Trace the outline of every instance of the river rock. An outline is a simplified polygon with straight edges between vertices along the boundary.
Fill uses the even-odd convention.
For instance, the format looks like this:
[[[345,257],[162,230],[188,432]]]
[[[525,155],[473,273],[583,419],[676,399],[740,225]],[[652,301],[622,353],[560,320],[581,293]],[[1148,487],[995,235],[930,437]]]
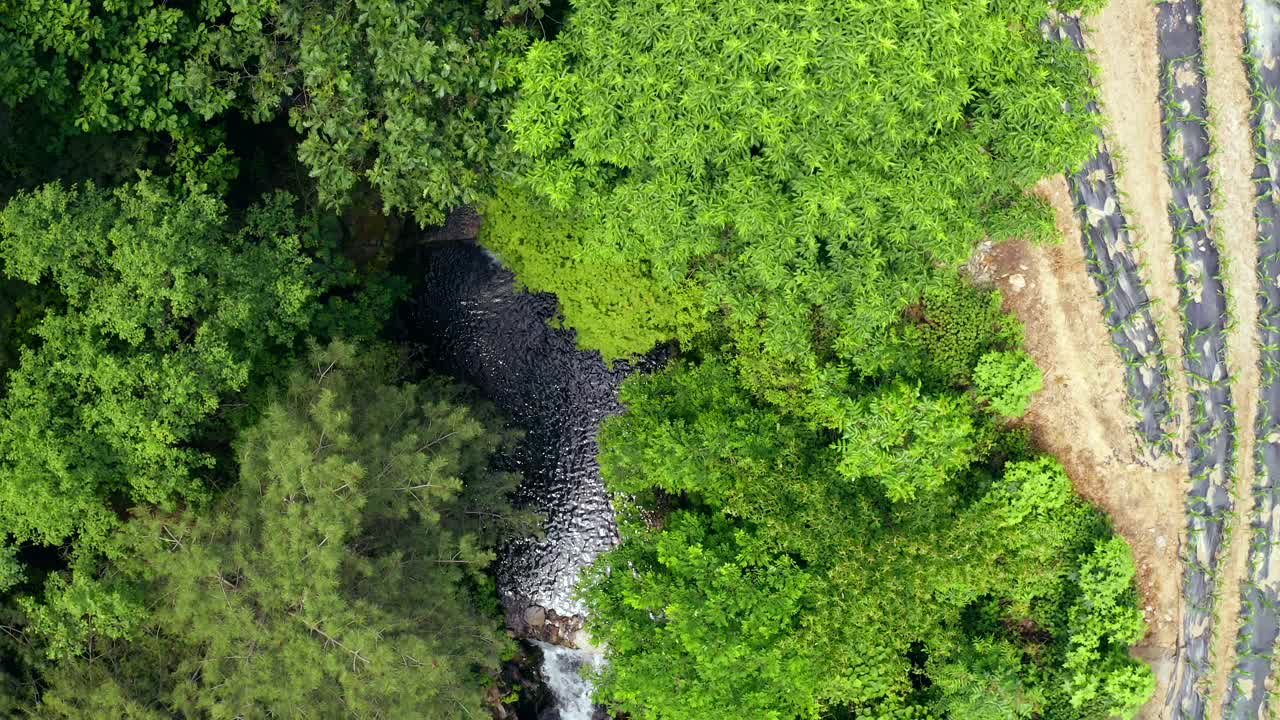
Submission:
[[[530,628],[540,628],[545,625],[546,619],[546,610],[540,606],[532,605],[525,610],[525,624]]]

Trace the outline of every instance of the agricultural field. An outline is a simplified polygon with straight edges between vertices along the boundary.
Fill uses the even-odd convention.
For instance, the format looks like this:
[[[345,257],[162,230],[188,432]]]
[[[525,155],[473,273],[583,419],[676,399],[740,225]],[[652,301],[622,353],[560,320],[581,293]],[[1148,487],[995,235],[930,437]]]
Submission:
[[[1277,281],[1274,132],[1280,9],[1268,2],[1176,2],[1113,2],[1085,22],[1076,44],[1091,54],[1099,97],[1101,150],[1081,170],[1037,189],[1055,205],[1061,235],[1073,241],[1049,249],[1018,243],[996,248],[980,264],[1006,295],[1006,304],[1026,323],[1029,349],[1048,371],[1045,391],[1034,401],[1027,420],[1044,443],[1076,463],[1067,465],[1081,491],[1107,509],[1134,549],[1149,632],[1134,652],[1153,665],[1159,685],[1142,718],[1273,717],[1277,627],[1276,523],[1276,423],[1275,324]],[[1146,419],[1155,395],[1135,365],[1165,384],[1172,402],[1166,447],[1155,446]],[[1118,442],[1116,403],[1139,409],[1131,437]],[[1094,280],[1094,312],[1082,312],[1081,270]],[[1109,338],[1117,364],[1098,363],[1099,347]],[[1134,326],[1151,331],[1134,343]]]

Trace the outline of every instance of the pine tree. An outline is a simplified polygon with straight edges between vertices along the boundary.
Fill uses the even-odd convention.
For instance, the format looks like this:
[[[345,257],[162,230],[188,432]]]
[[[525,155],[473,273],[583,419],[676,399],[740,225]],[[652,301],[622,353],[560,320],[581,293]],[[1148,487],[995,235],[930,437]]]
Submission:
[[[294,374],[287,392],[239,442],[240,479],[223,503],[204,514],[148,513],[128,525],[117,540],[109,573],[142,586],[152,607],[132,637],[109,640],[60,667],[42,708],[51,717],[103,717],[102,702],[126,718],[130,708],[163,708],[186,717],[455,718],[470,712],[480,715],[487,683],[511,645],[500,630],[490,582],[483,576],[498,538],[515,529],[527,530],[527,518],[506,503],[518,477],[488,469],[489,458],[513,440],[487,408],[467,406],[462,389],[436,380],[419,385],[389,385],[391,365],[379,352],[356,355],[351,346],[338,343],[313,353],[309,363]]]

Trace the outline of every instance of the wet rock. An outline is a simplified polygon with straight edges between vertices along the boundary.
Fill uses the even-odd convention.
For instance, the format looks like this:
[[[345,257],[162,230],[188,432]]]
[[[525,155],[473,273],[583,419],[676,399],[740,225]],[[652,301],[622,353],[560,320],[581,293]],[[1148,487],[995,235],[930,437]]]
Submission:
[[[578,349],[573,332],[553,326],[559,313],[554,295],[519,292],[513,285],[513,276],[478,245],[468,242],[433,242],[420,249],[424,274],[421,294],[406,308],[408,331],[420,339],[420,350],[429,365],[476,386],[527,434],[509,462],[526,477],[517,499],[545,515],[545,538],[511,543],[501,550],[496,572],[500,596],[514,626],[524,626],[524,609],[534,604],[568,617],[585,611],[574,595],[580,573],[597,555],[618,543],[617,529],[597,464],[597,430],[604,417],[621,411],[616,391],[631,367],[622,362],[609,368],[598,353]]]
[[[554,705],[554,699],[539,670],[543,657],[538,649],[521,643],[517,655],[503,664],[497,684],[490,693],[493,720],[534,720]]]
[[[617,389],[630,371],[661,366],[671,351],[661,348],[638,363],[606,365],[598,352],[578,349],[573,331],[561,328],[555,296],[516,290],[513,275],[479,245],[434,236],[418,250],[417,264],[423,268],[421,290],[398,318],[406,335],[416,340],[418,356],[430,367],[474,385],[527,434],[506,462],[525,476],[516,501],[545,515],[544,538],[515,541],[500,549],[495,573],[507,624],[514,637],[535,641],[562,660],[566,653],[596,653],[587,647],[582,631],[585,609],[575,595],[580,574],[601,553],[615,546],[620,539],[599,469],[597,434],[602,419],[622,411]],[[590,703],[572,711],[551,705],[518,716],[591,720]]]
[[[546,622],[546,610],[540,606],[532,605],[526,609],[524,618],[526,626],[533,628],[540,628],[544,626]]]
[[[468,241],[478,238],[483,219],[473,207],[463,206],[452,211],[448,214],[444,225],[425,234],[422,239],[426,242],[445,242]]]
[[[991,257],[994,247],[994,242],[987,240],[979,244],[963,268],[964,272],[976,286],[987,287],[993,285],[993,269],[991,261]]]
[[[516,637],[571,648],[578,647],[584,624],[584,615],[561,615],[554,610],[533,606],[523,610],[518,617],[513,617],[514,613],[509,610],[507,614],[507,626]]]

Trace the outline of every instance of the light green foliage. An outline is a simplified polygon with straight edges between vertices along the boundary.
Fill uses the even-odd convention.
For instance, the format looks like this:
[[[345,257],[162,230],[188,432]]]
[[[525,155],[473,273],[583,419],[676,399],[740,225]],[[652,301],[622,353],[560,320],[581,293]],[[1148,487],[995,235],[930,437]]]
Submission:
[[[821,662],[819,647],[805,647],[806,606],[817,589],[810,575],[789,558],[766,552],[752,534],[721,515],[676,512],[661,534],[644,531],[611,557],[615,574],[637,574],[611,583],[604,578],[593,594],[592,635],[608,641],[610,655],[626,660],[607,669],[606,693],[617,706],[645,718],[698,718],[720,720],[746,716],[758,718],[817,717],[820,699],[831,680],[817,672]]]
[[[287,392],[239,442],[241,478],[214,513],[196,517],[146,514],[127,526],[112,553],[116,571],[141,583],[153,607],[129,644],[99,638],[98,654],[63,666],[46,698],[41,717],[127,717],[127,708],[162,707],[183,717],[452,718],[482,715],[486,680],[510,647],[499,626],[483,572],[498,538],[526,523],[505,501],[518,478],[488,470],[489,456],[514,440],[485,408],[468,409],[459,388],[438,382],[400,386],[386,384],[392,368],[378,353],[356,356],[351,346],[338,344],[317,351],[293,376]]]
[[[504,163],[503,123],[514,78],[511,61],[527,42],[527,32],[487,14],[485,3],[386,0],[266,1],[213,0],[177,5],[151,0],[126,0],[108,3],[7,0],[0,6],[0,103],[15,108],[21,103],[87,131],[144,130],[171,134],[186,142],[200,135],[199,124],[233,111],[260,123],[287,109],[292,125],[304,135],[297,152],[316,180],[323,200],[340,206],[357,183],[367,183],[380,191],[387,207],[411,211],[426,223],[443,219],[443,209],[488,192],[491,166]],[[494,13],[509,10],[492,2]]]
[[[852,413],[839,443],[841,458],[838,470],[845,476],[874,478],[884,485],[888,497],[895,502],[913,500],[919,492],[935,491],[949,478],[969,464],[975,457],[975,431],[970,404],[959,395],[924,396],[919,389],[898,381],[857,401],[857,410]]]
[[[1019,198],[1014,199],[1010,204],[991,213],[986,219],[986,228],[988,236],[997,242],[1017,238],[1023,239],[1040,244],[1049,244],[1058,242],[1062,239],[1057,229],[1053,212],[1047,200],[1040,196],[1028,193]]]
[[[95,720],[108,717],[120,720],[171,720],[173,716],[155,708],[153,703],[134,699],[138,692],[140,678],[135,674],[123,680],[112,674],[105,661],[94,664],[84,662],[69,666],[59,666],[50,672],[51,687],[43,693],[40,711],[44,717],[66,720]]]
[[[39,340],[23,350],[20,365],[7,375],[8,392],[0,403],[0,524],[19,538],[54,544],[78,533],[81,544],[93,545],[116,521],[103,499],[113,495],[155,503],[202,495],[198,474],[214,457],[195,443],[229,395],[244,390],[307,327],[317,295],[302,248],[301,232],[286,196],[277,196],[250,211],[238,230],[231,229],[222,203],[209,195],[173,192],[162,182],[147,178],[113,192],[52,186],[14,198],[0,216],[0,252],[8,276],[55,287],[60,298],[33,330]]]
[[[739,354],[734,359],[747,386],[773,402],[837,429],[847,408],[832,399],[847,390],[850,369],[876,374],[896,361],[894,326],[935,275],[948,276],[993,224],[1006,235],[1043,225],[1043,207],[1025,199],[1021,191],[1040,177],[1081,161],[1096,144],[1085,102],[1090,93],[1082,55],[1042,37],[1038,24],[1051,8],[1045,0],[908,2],[778,2],[681,0],[677,3],[600,1],[581,5],[554,41],[534,43],[522,67],[522,94],[511,121],[517,148],[528,158],[522,181],[561,207],[578,211],[580,255],[606,268],[634,262],[660,287],[671,290],[665,317],[680,318],[690,277],[706,286],[703,313],[722,315]],[[569,325],[599,328],[612,323],[620,336],[639,339],[630,352],[647,351],[649,314],[613,314],[618,303],[585,300],[567,300]],[[593,289],[563,288],[564,296]]]
[[[85,572],[78,572],[69,575],[53,574],[46,581],[41,598],[26,596],[18,597],[18,604],[24,614],[29,635],[37,639],[49,659],[68,658],[82,653],[91,642],[106,642],[128,638],[135,632],[145,617],[144,600],[136,587],[108,580],[103,581]]]
[[[525,285],[558,295],[562,313],[572,321],[580,345],[599,350],[608,361],[636,353],[636,348],[649,349],[668,339],[687,340],[705,327],[702,315],[702,291],[694,282],[684,281],[673,287],[657,282],[646,270],[644,265],[618,252],[596,252],[582,240],[585,218],[572,209],[556,209],[534,193],[514,187],[504,187],[486,204],[482,240]]]
[[[932,709],[959,717],[1016,717],[1046,712],[1063,667],[1060,649],[1067,644],[1066,610],[1079,550],[1098,534],[1095,513],[1076,498],[1062,466],[1050,458],[1020,460],[997,467],[984,466],[976,440],[958,462],[929,466],[932,425],[894,434],[900,455],[874,465],[884,476],[845,476],[832,436],[755,399],[729,364],[708,358],[699,364],[684,363],[654,376],[634,376],[622,387],[628,413],[605,422],[600,460],[610,489],[646,510],[623,516],[623,545],[603,559],[587,590],[590,632],[609,648],[611,664],[603,676],[601,695],[639,720],[742,717],[815,718],[842,706],[873,717]],[[868,394],[870,408],[888,391],[899,402],[926,400],[916,390],[900,385]],[[1050,645],[1042,647],[1010,629],[1043,626]],[[939,675],[931,692],[913,690],[912,672]],[[952,399],[956,420],[970,423],[970,411],[958,392]],[[976,607],[991,607],[989,623],[967,619]],[[913,668],[912,653],[920,649],[928,658],[925,669]],[[1132,641],[1107,630],[1102,633],[1119,648]],[[867,427],[898,421],[887,411]],[[877,453],[880,440],[867,437],[865,453]],[[899,408],[905,413],[928,414],[929,410]]]
[[[1032,396],[1043,387],[1043,378],[1040,370],[1033,359],[1023,350],[990,352],[982,356],[973,372],[976,395],[998,414],[1010,418],[1022,416],[1030,405]]]
[[[996,519],[1001,524],[1010,528],[1018,527],[1029,520],[1038,521],[1049,519],[1056,513],[1070,507],[1075,501],[1069,479],[1059,463],[1051,457],[1042,457],[1036,460],[1015,462],[1005,466],[1004,483],[997,493],[1004,501]]]
[[[1113,538],[1098,545],[1083,561],[1080,570],[1080,600],[1070,613],[1071,637],[1064,665],[1069,677],[1070,702],[1074,707],[1095,707],[1111,717],[1133,718],[1155,689],[1155,680],[1150,668],[1135,663],[1128,655],[1128,647],[1142,638],[1146,629],[1141,611],[1137,607],[1133,585],[1135,566],[1127,545],[1121,538]]]

